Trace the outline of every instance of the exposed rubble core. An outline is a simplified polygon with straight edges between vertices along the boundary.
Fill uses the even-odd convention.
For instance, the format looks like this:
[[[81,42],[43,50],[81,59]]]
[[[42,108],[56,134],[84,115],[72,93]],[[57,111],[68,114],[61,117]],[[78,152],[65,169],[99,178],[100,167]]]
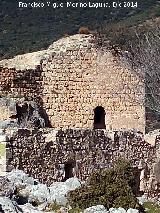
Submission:
[[[131,160],[132,164],[137,172],[137,184],[136,189],[151,194],[151,191],[154,191],[155,196],[158,196],[159,191],[150,188],[154,180],[155,185],[159,182],[159,173],[154,172],[159,164],[159,138],[156,139],[155,146],[150,145],[149,143],[145,142],[143,135],[141,133],[133,131],[125,131],[113,132],[115,137],[111,138],[109,132],[104,130],[92,130],[86,129],[76,130],[70,129],[66,130],[46,129],[24,129],[6,130],[6,134],[9,138],[6,145],[7,149],[7,171],[11,171],[13,168],[20,169],[35,178],[39,179],[42,183],[46,183],[49,185],[54,181],[63,181],[74,176],[78,177],[82,181],[87,179],[92,172],[99,169],[108,168],[114,166],[115,161],[120,157],[124,157],[126,159]]]
[[[160,151],[159,147],[160,141],[158,136],[156,139],[155,146],[153,146],[144,141],[143,135],[141,133],[130,131],[114,132],[114,137],[110,137],[110,133],[103,130],[64,130],[46,129],[6,129],[1,136],[1,141],[5,141],[6,145],[6,157],[7,171],[13,170],[14,168],[23,170],[32,177],[44,184],[50,185],[56,181],[65,181],[70,178],[75,177],[79,178],[82,182],[87,180],[91,173],[95,171],[114,166],[115,162],[119,157],[123,157],[131,161],[137,175],[135,188],[136,194],[143,193],[151,198],[157,199],[160,197],[159,184],[159,155]],[[3,182],[4,192],[8,194],[11,191],[4,188],[10,187],[7,182]],[[33,178],[28,179],[33,185]],[[14,181],[14,177],[12,175],[10,181]]]

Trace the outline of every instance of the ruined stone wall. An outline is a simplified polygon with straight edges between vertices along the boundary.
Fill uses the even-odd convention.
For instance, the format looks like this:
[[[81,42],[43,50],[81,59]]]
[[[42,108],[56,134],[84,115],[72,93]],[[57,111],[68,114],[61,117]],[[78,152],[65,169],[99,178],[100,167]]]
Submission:
[[[21,70],[22,69],[9,68],[0,66],[0,92],[2,96],[7,96],[20,98],[18,97],[31,97],[29,98],[37,97],[37,98],[41,96],[42,89],[41,82],[42,82],[41,71],[40,67],[38,67],[34,69],[30,69],[26,70],[27,69]]]
[[[12,136],[8,141],[6,146],[7,148],[7,167],[8,171],[14,168],[23,170],[28,174],[36,178],[45,183],[50,184],[54,181],[62,181],[65,177],[65,163],[72,163],[73,167],[73,174],[82,180],[85,180],[95,169],[108,168],[113,165],[115,161],[118,157],[122,156],[132,161],[134,167],[137,167],[142,170],[148,168],[150,172],[152,172],[152,168],[156,158],[156,147],[154,147],[144,141],[142,134],[130,131],[131,132],[114,132],[110,135],[106,130],[74,130],[70,129],[66,130],[44,129],[39,130],[19,129],[13,133],[12,129]],[[148,174],[147,179],[152,174]],[[9,131],[7,135],[11,135]]]
[[[98,106],[102,106],[106,111],[105,121],[107,129],[121,129],[125,128],[129,129],[136,128],[143,132],[144,132],[145,121],[144,98],[145,91],[144,90],[144,86],[134,71],[128,70],[122,66],[116,57],[114,57],[110,51],[105,52],[101,49],[96,49],[92,43],[88,43],[81,49],[81,42],[75,41],[76,45],[70,46],[65,50],[53,55],[48,59],[43,61],[42,65],[44,81],[44,88],[43,92],[44,96],[44,106],[50,118],[53,127],[60,127],[93,128],[94,118],[94,109]]]
[[[120,129],[132,129],[134,128],[144,132],[145,126],[145,116],[144,99],[145,95],[144,86],[134,71],[126,69],[123,65],[109,50],[105,50],[96,47],[94,39],[91,35],[76,35],[66,38],[64,38],[54,43],[46,50],[27,54],[8,60],[3,60],[0,64],[3,67],[0,73],[0,83],[1,87],[8,82],[7,85],[13,94],[17,93],[23,96],[40,97],[40,102],[43,106],[44,110],[48,116],[52,127],[57,128],[93,128],[94,118],[94,109],[98,106],[102,106],[104,109],[106,114],[105,119],[106,128],[111,130]],[[39,65],[39,69],[34,67]]]

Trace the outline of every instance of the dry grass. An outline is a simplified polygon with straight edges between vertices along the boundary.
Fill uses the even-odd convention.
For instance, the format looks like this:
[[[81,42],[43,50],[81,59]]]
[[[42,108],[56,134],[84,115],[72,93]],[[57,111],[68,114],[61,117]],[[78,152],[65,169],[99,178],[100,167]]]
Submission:
[[[80,27],[78,33],[81,34],[90,34],[90,31],[88,27]]]

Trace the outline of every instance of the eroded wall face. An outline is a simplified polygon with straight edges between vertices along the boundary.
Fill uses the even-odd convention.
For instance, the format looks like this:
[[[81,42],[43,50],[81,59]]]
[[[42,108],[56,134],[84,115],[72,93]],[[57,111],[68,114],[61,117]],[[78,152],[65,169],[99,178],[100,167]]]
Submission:
[[[9,121],[13,116],[15,117],[18,113],[17,107],[17,103],[21,108],[28,100],[28,103],[33,101],[37,106],[40,110],[43,106],[42,91],[42,82],[43,78],[41,76],[41,71],[40,67],[35,68],[37,69],[21,70],[17,70],[14,68],[6,68],[0,67],[0,120],[3,121]],[[28,112],[27,110],[26,113]]]
[[[64,131],[60,130],[56,131],[55,129],[44,129],[38,130],[32,129],[20,129],[12,133],[12,137],[7,141],[7,170],[9,171],[14,168],[16,168],[24,171],[31,176],[40,180],[40,181],[49,185],[55,181],[62,181],[68,173],[65,169],[65,164],[72,166],[73,176],[75,176],[82,180],[86,180],[92,172],[99,169],[112,167],[117,159],[120,157],[126,158],[132,162],[133,166],[141,170],[146,170],[146,165],[150,172],[147,174],[146,181],[153,175],[153,165],[156,160],[156,148],[145,142],[142,134],[135,133],[131,131],[125,132],[113,132],[113,138],[111,139],[110,135],[104,130],[75,130],[69,129]]]
[[[42,87],[41,86],[42,79],[41,76],[41,71],[40,67],[34,68],[36,69],[22,70],[17,70],[14,68],[6,68],[0,67],[0,94],[4,97],[5,95],[8,96],[16,98],[23,97],[37,97],[41,96]]]
[[[53,56],[47,61],[43,61],[42,67],[43,71],[43,93],[44,107],[50,118],[53,127],[60,127],[93,128],[94,118],[94,109],[98,106],[102,106],[104,109],[106,114],[105,119],[106,129],[121,129],[125,128],[130,129],[134,128],[144,132],[145,122],[144,97],[144,85],[134,71],[127,70],[110,52],[103,52],[95,48],[87,49],[80,49],[79,51],[69,50]]]
[[[43,109],[43,113],[47,120],[48,126],[56,128],[93,128],[94,124],[94,109],[98,106],[102,106],[105,111],[105,124],[106,128],[111,130],[118,129],[132,129],[134,128],[144,132],[145,126],[145,118],[144,99],[145,95],[144,86],[139,77],[133,70],[127,70],[119,60],[119,59],[113,56],[111,52],[98,49],[93,45],[88,44],[81,47],[81,43],[79,41],[79,47],[69,47],[64,51],[52,52],[47,59],[43,59],[38,67],[34,69],[19,70],[6,68],[1,68],[0,73],[0,79],[1,92],[7,92],[13,96],[28,97],[35,100]],[[27,62],[23,59],[25,64]]]

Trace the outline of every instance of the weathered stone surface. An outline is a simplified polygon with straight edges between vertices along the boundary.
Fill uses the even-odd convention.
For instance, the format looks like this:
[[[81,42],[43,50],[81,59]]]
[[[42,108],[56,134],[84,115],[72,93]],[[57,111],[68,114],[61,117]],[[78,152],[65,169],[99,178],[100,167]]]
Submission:
[[[29,184],[32,185],[34,185],[35,181],[33,178],[28,176],[27,174],[20,170],[12,170],[12,171],[6,174],[6,178],[17,187],[25,186]]]
[[[111,208],[107,211],[103,205],[96,205],[98,206],[93,206],[88,208],[84,210],[84,213],[138,213],[139,211],[135,209],[131,209],[131,208],[126,211],[126,210],[120,207],[118,208]]]
[[[56,213],[53,211],[48,211],[50,212],[46,211],[43,211],[41,210],[37,207],[32,206],[30,203],[27,203],[23,205],[19,205],[21,208],[23,213]]]
[[[0,212],[7,213],[20,213],[22,212],[20,208],[16,203],[17,202],[12,202],[9,198],[5,197],[0,197]]]
[[[107,129],[137,129],[144,133],[145,123],[145,108],[144,103],[145,95],[144,84],[137,74],[135,70],[129,70],[113,55],[111,51],[101,48],[97,48],[94,36],[90,35],[75,35],[69,37],[60,39],[59,41],[55,42],[46,50],[17,56],[12,59],[0,61],[0,85],[2,93],[7,92],[12,96],[25,97],[35,100],[43,110],[43,115],[46,120],[46,125],[56,128],[93,128],[94,124],[94,109],[98,106],[102,106],[105,111],[105,124]]]
[[[19,196],[26,197],[28,198],[28,202],[30,203],[34,203],[35,202],[41,204],[46,202],[50,194],[49,195],[49,190],[47,186],[43,184],[39,184],[37,185],[27,185],[24,189],[20,190],[19,191]]]
[[[13,170],[7,174],[5,178],[4,176],[0,181],[0,188],[1,186],[0,195],[3,196],[8,196],[13,197],[11,196],[16,195],[15,200],[19,203],[25,202],[42,204],[45,203],[52,203],[55,201],[60,204],[62,205],[66,205],[67,199],[67,194],[68,192],[77,188],[81,186],[81,182],[75,177],[69,179],[64,182],[55,182],[49,187],[46,186],[48,185],[38,183],[38,182],[31,177],[30,177],[22,171],[18,170]]]
[[[118,131],[111,133],[105,130],[76,129],[58,130],[47,128],[43,129],[18,129],[12,133],[12,136],[7,143],[8,154],[7,157],[7,165],[8,171],[11,166],[15,168],[21,169],[31,176],[37,179],[41,182],[50,185],[56,181],[63,181],[70,177],[75,176],[82,181],[85,181],[93,171],[104,168],[108,168],[113,166],[115,162],[119,157],[123,157],[131,161],[137,172],[137,184],[140,179],[140,190],[148,192],[149,188],[147,184],[153,179],[154,173],[153,168],[158,158],[157,154],[159,149],[159,142],[157,139],[155,146],[151,145],[145,141],[143,136],[141,133],[134,131]],[[9,129],[7,133],[9,136]]]
[[[131,209],[131,208],[127,210],[127,213],[139,213],[139,211],[135,209]]]
[[[67,193],[70,191],[74,190],[79,187],[81,186],[81,184],[79,180],[75,177],[76,178],[70,178],[64,182],[56,182],[54,183],[49,187],[50,195],[48,199],[49,204],[54,202],[55,199],[57,203],[61,205],[66,205],[67,201]]]
[[[109,213],[109,211],[107,211],[103,205],[96,205],[98,206],[93,206],[88,208],[84,210],[84,213]]]
[[[9,192],[8,198],[1,194],[0,199],[0,212],[9,213],[9,212],[24,213],[45,213],[49,212],[53,213],[51,203],[52,205],[55,201],[63,206],[57,211],[60,213],[68,213],[72,206],[63,207],[66,206],[67,194],[68,192],[77,188],[81,186],[80,181],[76,178],[71,178],[64,182],[56,182],[50,187],[45,186],[47,185],[42,184],[34,185],[29,181],[25,181],[25,185],[21,185],[22,189],[20,189],[20,185],[17,185],[17,179],[29,179],[28,175],[21,171],[15,171],[11,172],[10,178],[14,176],[13,180],[8,181],[5,176],[3,179],[3,183],[2,187],[5,192],[4,185],[8,187],[9,190],[12,187],[12,193]],[[84,210],[84,213],[138,213],[138,210],[132,209],[125,210],[122,208],[111,208],[107,211],[104,206],[100,205],[96,205],[98,206],[93,206],[88,208]],[[141,203],[148,201],[145,196],[138,198]],[[23,196],[28,197],[22,205],[22,200]],[[33,204],[37,204],[39,206],[34,207]],[[15,191],[15,186],[19,187]],[[7,185],[5,184],[7,180]],[[36,182],[36,180],[33,181]]]
[[[111,213],[127,213],[126,210],[120,207],[118,208],[110,208],[109,211]],[[136,213],[137,213],[137,212],[136,211]]]
[[[15,187],[10,181],[8,181],[6,177],[0,177],[0,196],[3,196],[8,197],[12,196],[16,188]]]
[[[81,187],[81,183],[78,178],[74,177],[75,178],[70,178],[65,181],[65,184],[71,189],[69,190],[74,190],[79,187]]]

